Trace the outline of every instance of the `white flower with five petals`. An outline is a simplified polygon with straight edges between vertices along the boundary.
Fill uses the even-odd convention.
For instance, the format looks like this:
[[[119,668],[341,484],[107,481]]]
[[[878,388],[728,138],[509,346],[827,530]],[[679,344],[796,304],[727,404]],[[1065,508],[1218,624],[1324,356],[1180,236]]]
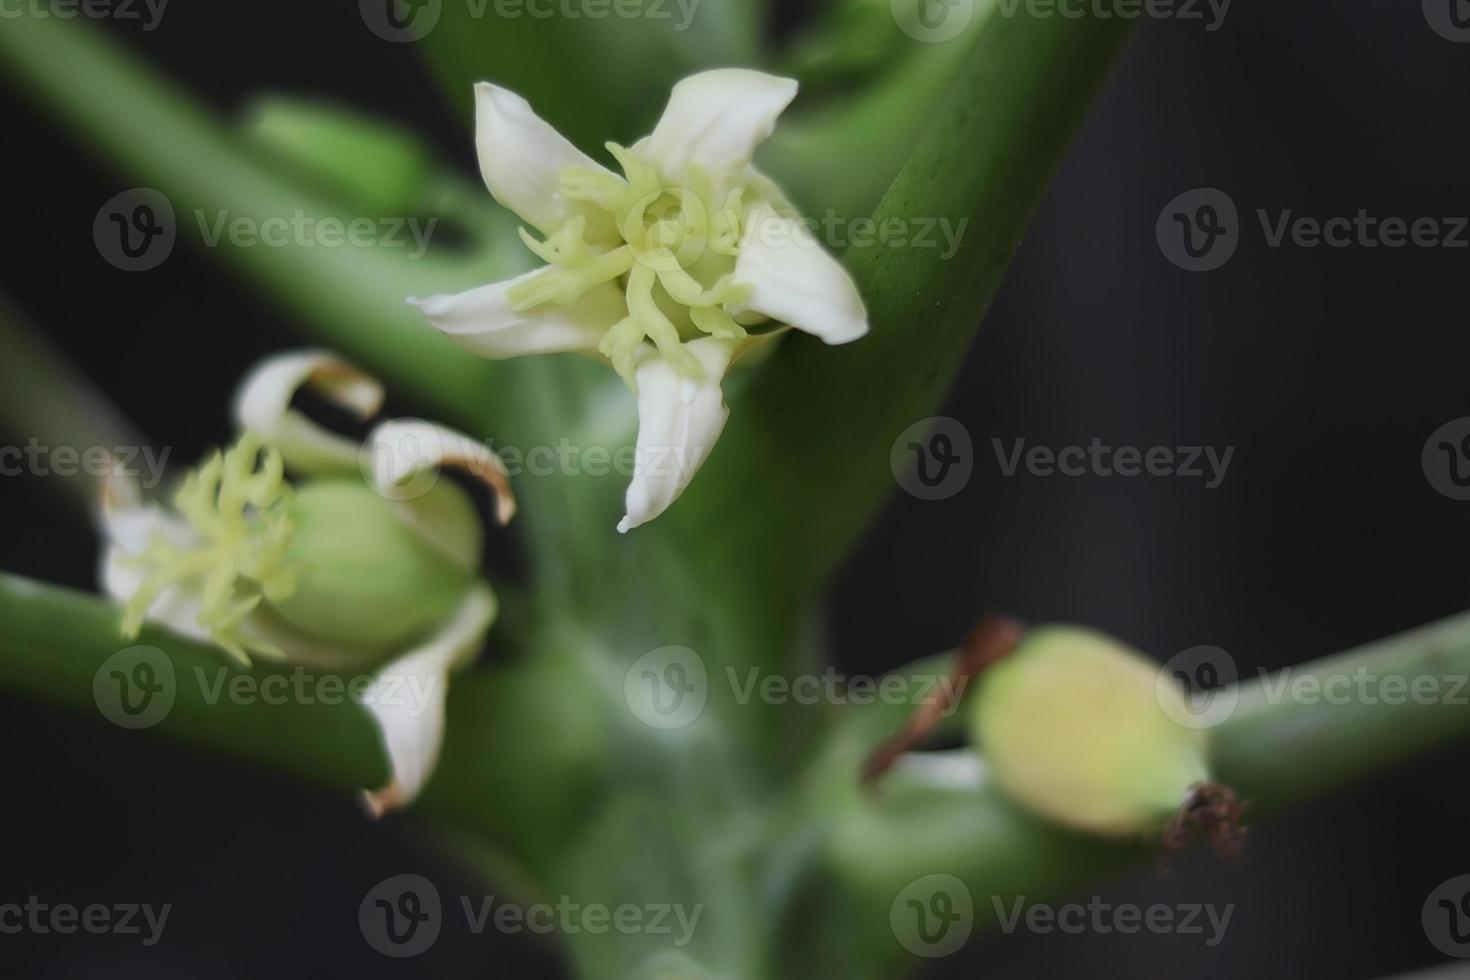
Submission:
[[[546,265],[519,277],[456,294],[411,300],[438,330],[472,353],[495,359],[566,351],[597,355],[608,360],[637,395],[639,427],[634,470],[619,531],[626,531],[658,516],[681,494],[712,449],[729,415],[720,384],[730,365],[789,326],[835,345],[857,340],[868,331],[866,310],[856,286],[841,264],[819,245],[775,184],[751,165],[752,156],[797,92],[797,82],[751,70],[721,69],[696,74],[678,82],[652,134],[627,148],[606,144],[624,173],[618,175],[589,158],[535,114],[523,97],[486,82],[477,86],[477,146],[482,176],[492,195],[543,237],[521,230],[524,242]]]

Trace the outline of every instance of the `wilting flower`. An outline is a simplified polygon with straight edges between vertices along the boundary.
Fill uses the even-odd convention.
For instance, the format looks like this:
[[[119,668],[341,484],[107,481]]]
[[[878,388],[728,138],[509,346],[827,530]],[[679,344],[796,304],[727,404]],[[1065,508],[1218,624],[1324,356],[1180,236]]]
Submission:
[[[477,145],[482,175],[492,195],[540,233],[520,232],[525,243],[546,265],[525,275],[458,294],[412,300],[443,333],[473,353],[495,359],[574,350],[605,357],[637,394],[639,423],[635,468],[620,532],[655,518],[677,498],[707,456],[728,418],[720,383],[731,363],[790,326],[836,345],[857,339],[868,331],[866,311],[856,286],[841,265],[817,243],[777,186],[751,165],[752,154],[797,92],[797,82],[750,70],[722,69],[692,75],[677,84],[653,133],[627,148],[609,142],[606,147],[623,172],[621,177],[586,156],[535,114],[524,98],[488,82],[477,85]]]
[[[246,377],[236,398],[239,441],[189,473],[167,507],[142,501],[136,482],[115,473],[106,483],[102,512],[106,544],[102,565],[103,588],[124,604],[122,633],[134,639],[146,620],[218,647],[244,665],[256,656],[328,671],[356,670],[373,673],[362,699],[380,729],[393,771],[389,785],[365,795],[375,813],[412,801],[434,769],[442,741],[448,675],[477,653],[498,612],[496,596],[479,574],[484,529],[467,495],[451,482],[433,478],[441,465],[462,468],[493,487],[502,524],[515,508],[499,458],[464,435],[420,421],[394,420],[379,425],[363,446],[322,429],[290,406],[294,394],[305,385],[366,421],[377,413],[384,395],[379,383],[326,352],[307,351],[269,358]],[[386,693],[409,689],[417,699]]]

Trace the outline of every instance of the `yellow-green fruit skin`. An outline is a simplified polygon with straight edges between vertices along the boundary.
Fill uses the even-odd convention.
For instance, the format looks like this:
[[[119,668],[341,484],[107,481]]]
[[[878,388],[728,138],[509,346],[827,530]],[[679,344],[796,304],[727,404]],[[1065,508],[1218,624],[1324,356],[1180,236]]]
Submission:
[[[1020,804],[1056,822],[1096,834],[1131,835],[1157,828],[1184,803],[1190,786],[1207,780],[1205,731],[1184,726],[1172,719],[1188,717],[1184,694],[1171,679],[1159,680],[1159,665],[1101,633],[1065,625],[1030,629],[1012,652],[982,673],[970,707],[971,734],[998,785]]]
[[[292,626],[322,641],[373,651],[400,650],[444,621],[462,600],[473,576],[423,540],[395,509],[396,504],[355,479],[313,481],[298,488],[287,508],[293,525],[287,557],[301,568],[298,587],[288,598],[271,603],[272,610]]]

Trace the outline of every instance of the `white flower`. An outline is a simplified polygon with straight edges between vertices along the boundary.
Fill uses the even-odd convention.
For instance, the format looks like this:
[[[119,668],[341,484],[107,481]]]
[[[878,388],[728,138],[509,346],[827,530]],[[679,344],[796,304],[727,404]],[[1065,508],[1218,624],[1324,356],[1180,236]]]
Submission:
[[[496,596],[479,575],[483,529],[465,494],[450,482],[433,479],[440,466],[460,467],[493,487],[502,524],[515,510],[500,460],[485,447],[456,432],[419,421],[389,421],[378,426],[363,445],[324,430],[291,407],[292,397],[305,385],[366,421],[378,412],[384,394],[378,383],[329,353],[308,351],[268,359],[245,379],[237,396],[235,414],[242,433],[238,442],[190,473],[168,507],[143,502],[137,483],[115,472],[105,484],[101,523],[106,540],[101,573],[104,591],[124,604],[122,633],[135,639],[145,620],[222,649],[246,666],[253,655],[321,670],[368,673],[361,701],[378,726],[393,771],[390,784],[364,795],[375,815],[415,799],[435,767],[442,742],[448,677],[477,653],[497,614]]]
[[[542,235],[539,240],[522,228],[522,240],[547,265],[517,278],[456,294],[411,300],[437,328],[465,349],[491,359],[571,350],[605,357],[637,394],[640,427],[634,473],[620,532],[654,519],[678,497],[712,449],[728,415],[720,385],[730,363],[789,326],[833,344],[849,343],[867,333],[867,314],[857,288],[843,267],[816,242],[775,184],[751,166],[752,154],[797,92],[797,82],[750,70],[722,69],[691,75],[677,84],[653,133],[629,148],[606,144],[624,174],[614,174],[580,151],[537,116],[523,98],[488,82],[477,85],[477,146],[482,176],[492,195]]]

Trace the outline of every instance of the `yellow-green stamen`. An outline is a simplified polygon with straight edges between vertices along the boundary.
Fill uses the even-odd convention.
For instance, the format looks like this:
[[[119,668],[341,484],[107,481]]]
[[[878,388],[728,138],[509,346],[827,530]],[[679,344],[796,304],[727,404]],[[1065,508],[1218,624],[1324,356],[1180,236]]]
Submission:
[[[732,281],[745,215],[762,196],[752,177],[720,193],[707,173],[691,167],[686,186],[673,186],[633,150],[611,143],[606,146],[623,170],[623,176],[572,166],[558,176],[562,196],[608,214],[610,221],[593,221],[595,227],[616,229],[589,238],[587,216],[575,215],[541,241],[522,228],[521,237],[529,249],[549,265],[547,269],[510,289],[509,300],[514,310],[525,311],[544,305],[570,306],[600,283],[616,282],[625,295],[627,316],[607,329],[598,348],[631,387],[641,351],[649,341],[671,365],[688,376],[701,377],[701,364],[683,345],[701,336],[739,341],[747,332],[724,308],[743,303],[748,291]]]
[[[130,638],[136,638],[150,608],[166,590],[189,581],[202,582],[199,624],[206,628],[212,640],[246,664],[250,661],[247,651],[277,657],[281,652],[267,645],[246,640],[241,631],[242,620],[264,599],[279,601],[296,590],[298,569],[285,558],[292,527],[282,508],[291,491],[283,476],[283,459],[275,449],[262,450],[259,439],[247,433],[229,451],[218,452],[187,477],[173,499],[175,509],[187,520],[200,542],[195,546],[182,546],[157,535],[135,562],[148,569],[147,577],[126,603],[121,631]]]

